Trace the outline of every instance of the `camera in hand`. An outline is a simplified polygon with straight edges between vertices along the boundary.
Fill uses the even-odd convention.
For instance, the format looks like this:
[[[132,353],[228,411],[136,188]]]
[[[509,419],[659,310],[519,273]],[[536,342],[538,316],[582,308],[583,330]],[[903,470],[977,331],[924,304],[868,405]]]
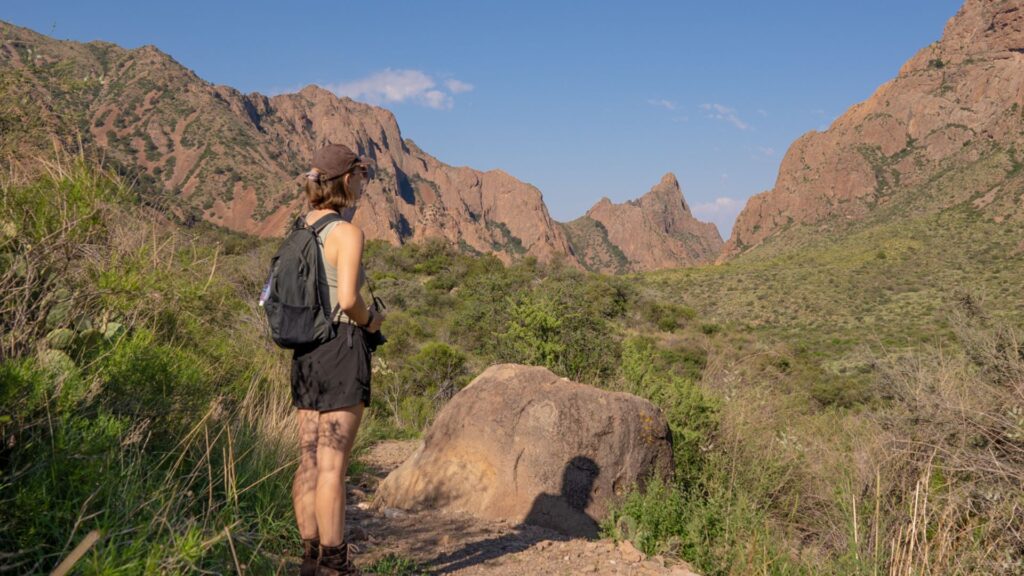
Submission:
[[[388,341],[381,331],[371,332],[364,329],[364,340],[371,353],[375,351],[379,346],[384,344]],[[373,296],[373,307],[379,311],[386,311],[386,306],[383,301],[379,297]]]
[[[370,352],[374,352],[378,346],[385,344],[387,341],[386,337],[379,330],[376,332],[370,332],[364,329],[364,340]]]

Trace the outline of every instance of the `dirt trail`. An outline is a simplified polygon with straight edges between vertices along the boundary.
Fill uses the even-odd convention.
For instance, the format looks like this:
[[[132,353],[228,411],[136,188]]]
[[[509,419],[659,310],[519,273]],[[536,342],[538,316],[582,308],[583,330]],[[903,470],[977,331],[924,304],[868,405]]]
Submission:
[[[369,472],[351,480],[348,505],[350,537],[359,549],[357,557],[359,565],[366,566],[390,554],[416,561],[427,574],[446,574],[472,576],[565,575],[585,574],[646,576],[651,575],[696,576],[689,566],[682,562],[657,556],[648,558],[627,543],[617,545],[610,540],[573,539],[544,528],[483,521],[466,515],[435,512],[406,513],[395,509],[372,511],[369,505],[375,485],[415,450],[417,441],[385,441],[374,446],[360,459],[369,466]]]

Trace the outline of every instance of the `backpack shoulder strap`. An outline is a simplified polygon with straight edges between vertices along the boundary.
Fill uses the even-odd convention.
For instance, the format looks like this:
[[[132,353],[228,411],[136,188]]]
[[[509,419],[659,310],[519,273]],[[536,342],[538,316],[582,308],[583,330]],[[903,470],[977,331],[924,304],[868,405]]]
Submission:
[[[328,303],[323,308],[329,319],[333,322],[341,309],[340,304],[335,303],[332,310],[328,300],[329,300],[323,293],[329,294],[327,287],[325,273],[322,269],[325,264],[323,249],[323,241],[320,237],[320,233],[327,227],[334,223],[344,221],[337,212],[332,212],[317,220],[309,227],[313,233],[316,240],[317,252],[319,256],[317,269],[318,271],[318,285],[320,285],[322,302]]]
[[[318,234],[328,225],[334,222],[338,222],[343,220],[337,212],[332,212],[317,220],[311,227],[314,233]]]

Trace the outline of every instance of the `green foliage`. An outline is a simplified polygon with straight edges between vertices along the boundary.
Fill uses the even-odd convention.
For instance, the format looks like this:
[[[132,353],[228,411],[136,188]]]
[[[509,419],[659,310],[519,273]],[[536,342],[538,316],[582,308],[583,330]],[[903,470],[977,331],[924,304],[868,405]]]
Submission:
[[[702,473],[705,453],[717,426],[717,403],[706,395],[692,379],[680,375],[674,371],[678,365],[679,351],[660,350],[652,338],[639,336],[627,338],[622,344],[621,366],[622,374],[631,392],[652,401],[663,410],[673,435],[673,447],[677,481],[686,486],[692,484]]]
[[[641,316],[644,320],[655,325],[660,330],[666,332],[673,332],[696,317],[696,311],[690,307],[669,303],[660,302],[655,300],[646,299],[641,302],[639,309]]]
[[[399,377],[410,383],[412,394],[422,395],[429,392],[447,399],[465,384],[467,357],[454,347],[441,342],[428,342],[422,346],[418,352],[408,358]]]
[[[67,165],[54,165],[49,175],[24,185],[3,185],[0,189],[0,292],[5,294],[0,306],[0,359],[26,353],[26,347],[46,330],[58,327],[46,320],[53,311],[60,310],[63,316],[94,297],[94,293],[70,295],[65,286],[77,281],[74,262],[83,256],[84,248],[106,235],[105,209],[113,203],[127,203],[135,200],[120,181],[108,174],[91,171],[81,159],[74,159]]]
[[[1,278],[22,281],[29,272],[39,313],[28,325],[12,323],[5,346],[14,353],[0,360],[0,433],[6,440],[0,456],[8,470],[18,474],[0,481],[0,524],[12,528],[0,534],[0,548],[11,551],[4,563],[22,573],[48,572],[87,531],[97,528],[104,538],[75,567],[82,573],[188,573],[200,570],[223,571],[234,562],[225,536],[229,531],[258,535],[234,540],[235,551],[257,571],[271,568],[259,549],[281,549],[281,543],[294,538],[283,462],[291,455],[291,441],[284,444],[268,432],[289,417],[284,381],[267,370],[279,360],[267,354],[263,331],[244,299],[252,298],[210,258],[219,248],[175,237],[175,230],[147,229],[152,218],[140,218],[132,197],[115,179],[77,164],[38,181],[3,187],[3,218],[18,214],[19,233],[0,247],[0,253],[15,260],[32,255],[37,242],[64,259],[60,267],[38,256],[31,267]],[[6,291],[0,310],[16,310],[21,304]]]
[[[527,286],[533,275],[534,271],[518,264],[510,268],[492,267],[481,272],[467,277],[465,283],[461,285],[456,298],[456,304],[451,317],[451,333],[456,342],[465,348],[479,355],[494,358],[503,356],[501,335],[505,333],[511,320],[509,298],[516,298]]]
[[[364,571],[374,574],[389,576],[416,576],[429,573],[426,570],[413,560],[393,554],[389,554],[364,568]]]
[[[689,488],[652,479],[643,490],[631,492],[618,508],[612,511],[602,524],[602,533],[618,540],[629,540],[647,554],[667,554],[681,557],[691,563],[703,574],[714,576],[735,574],[805,575],[827,573],[806,568],[796,561],[780,546],[778,536],[768,524],[768,516],[743,494],[729,489],[728,479],[720,474],[728,468],[717,467],[722,463],[716,462],[714,466],[708,467],[697,484]],[[859,572],[845,571],[836,574],[853,574]]]
[[[557,309],[550,300],[539,299],[509,304],[511,318],[504,336],[507,342],[507,354],[509,359],[518,363],[552,366],[559,365],[565,352],[565,345],[560,338],[562,322],[557,315]]]

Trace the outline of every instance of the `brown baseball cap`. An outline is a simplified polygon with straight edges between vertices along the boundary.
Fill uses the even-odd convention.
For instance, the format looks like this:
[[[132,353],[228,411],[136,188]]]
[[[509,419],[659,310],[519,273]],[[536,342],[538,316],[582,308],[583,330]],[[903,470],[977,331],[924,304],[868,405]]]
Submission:
[[[373,165],[372,160],[356,154],[347,146],[340,144],[328,144],[315,152],[313,156],[312,165],[320,175],[320,180],[331,180],[347,173],[358,167],[371,169]]]

